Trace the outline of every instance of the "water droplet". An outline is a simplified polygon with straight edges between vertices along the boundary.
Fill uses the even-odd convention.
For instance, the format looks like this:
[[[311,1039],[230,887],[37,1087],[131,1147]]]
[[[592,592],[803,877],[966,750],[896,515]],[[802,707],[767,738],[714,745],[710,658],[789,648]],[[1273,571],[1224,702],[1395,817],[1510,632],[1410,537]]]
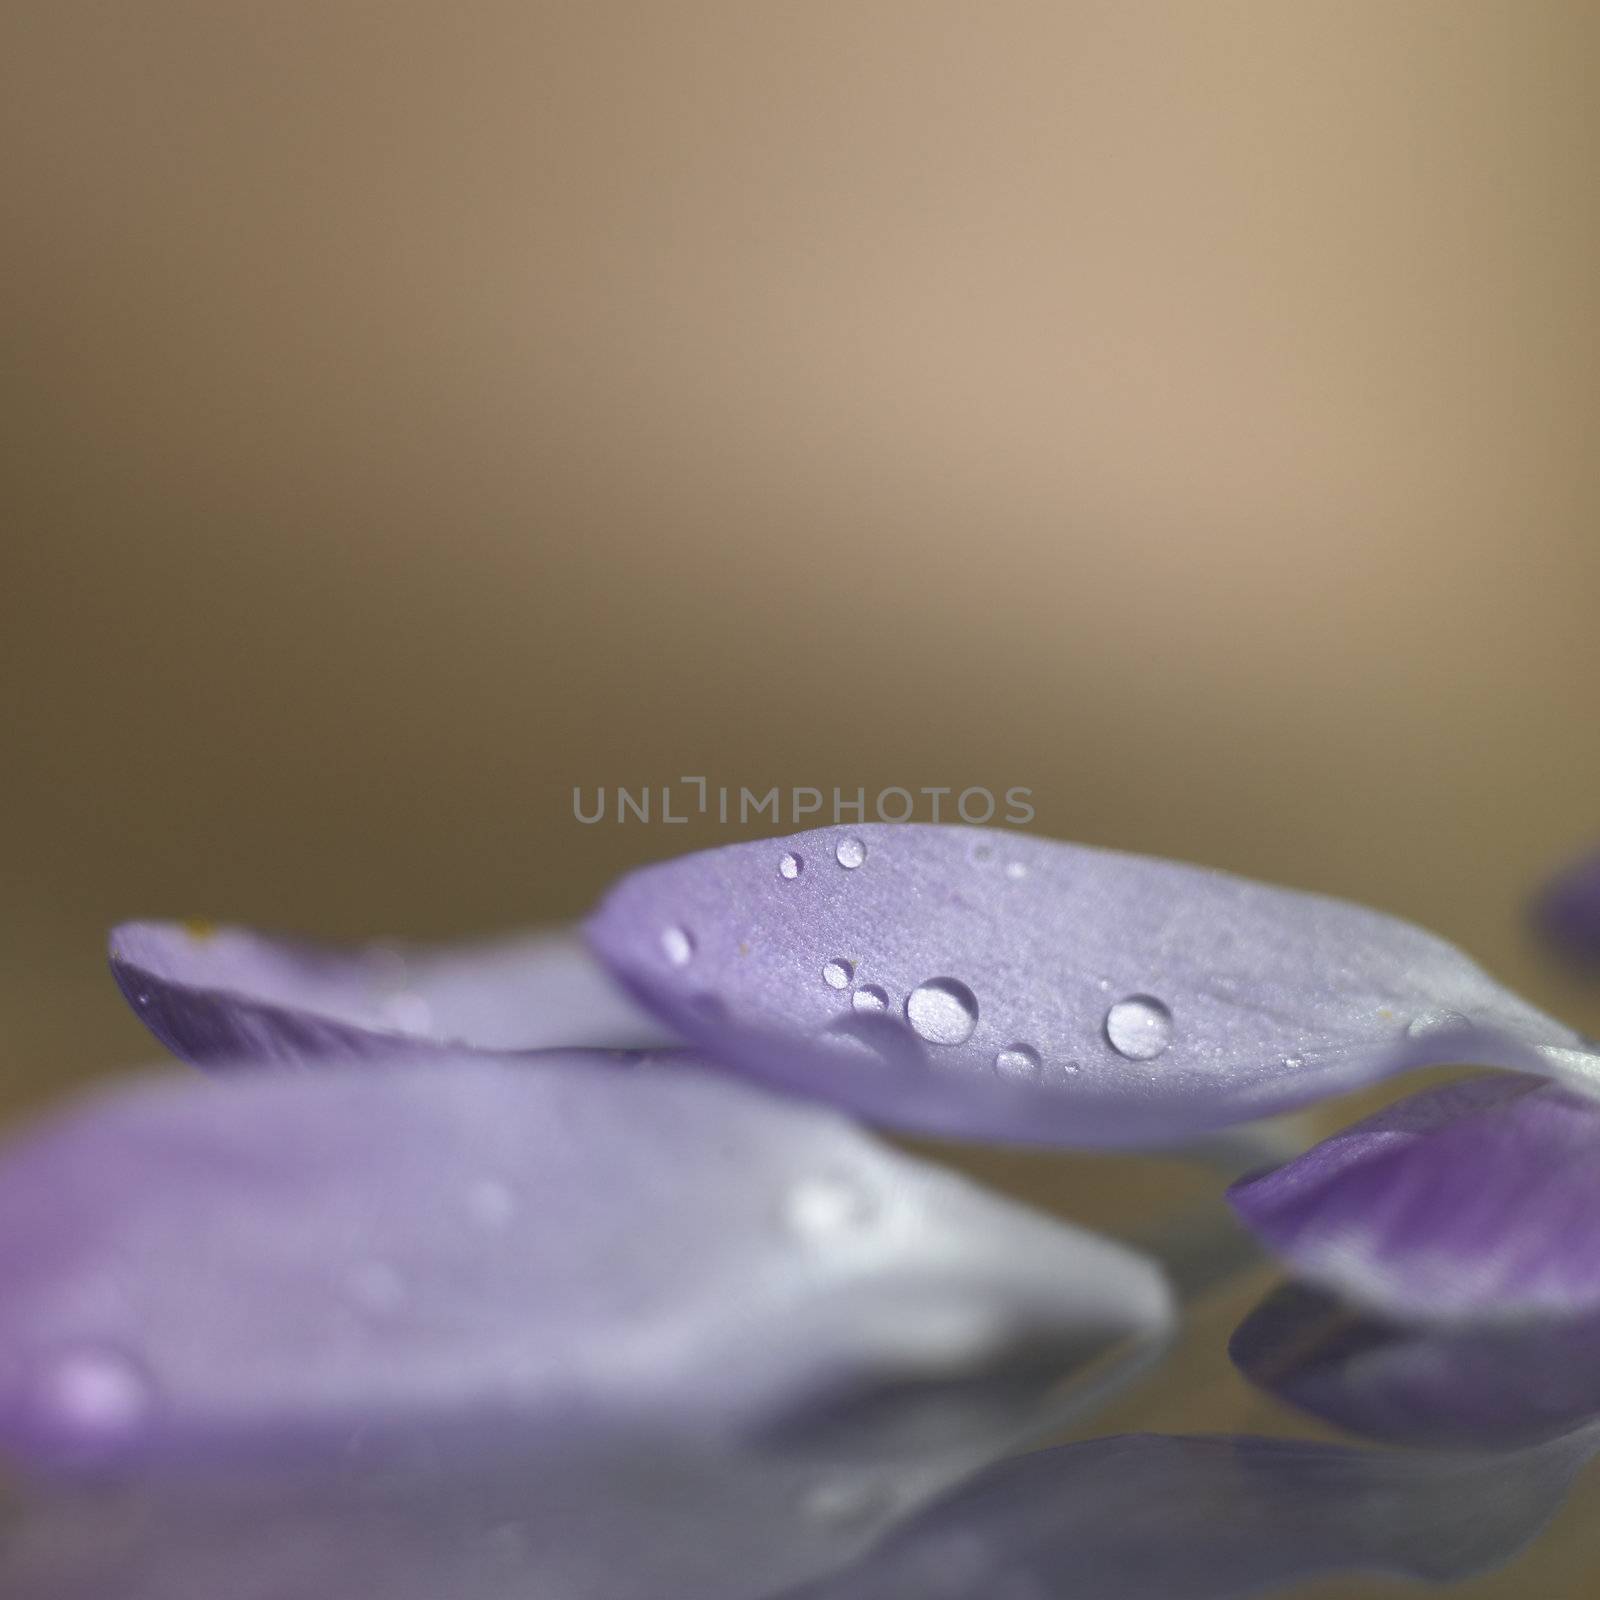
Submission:
[[[1025,1044],[1012,1044],[995,1055],[995,1065],[1002,1075],[1015,1079],[1032,1079],[1040,1073],[1041,1060],[1037,1051]]]
[[[506,1183],[496,1179],[484,1179],[473,1185],[467,1194],[467,1205],[473,1220],[486,1229],[498,1229],[507,1225],[515,1214],[516,1204],[514,1193]]]
[[[850,961],[840,958],[833,958],[822,967],[822,976],[826,984],[835,989],[843,989],[849,986],[854,973],[854,967]]]
[[[872,1220],[877,1209],[871,1194],[853,1179],[840,1175],[828,1175],[804,1179],[793,1186],[785,1197],[783,1207],[784,1220],[791,1230],[807,1238],[828,1238],[862,1227]]]
[[[849,869],[859,868],[867,858],[867,848],[863,841],[854,837],[849,837],[840,841],[836,848],[836,858],[840,866]]]
[[[419,994],[411,991],[405,991],[385,997],[381,1006],[384,1022],[400,1031],[411,1033],[426,1033],[433,1027],[433,1015],[430,1003]]]
[[[779,873],[782,878],[792,881],[799,878],[803,869],[803,858],[797,854],[790,852],[783,855],[779,864]]]
[[[1019,861],[1011,861],[1006,865],[1005,874],[1011,880],[1021,880],[1027,876],[1028,870],[1025,864]]]
[[[1297,1055],[1290,1055],[1285,1057],[1282,1064],[1285,1070],[1294,1071],[1303,1068],[1305,1064],[1304,1057]]]
[[[957,1045],[969,1038],[975,1029],[978,1018],[978,1003],[971,990],[958,980],[951,978],[936,978],[923,983],[909,995],[905,1004],[905,1015],[915,1032],[927,1042],[943,1045]]]
[[[694,941],[687,929],[674,924],[662,931],[661,938],[661,947],[668,961],[675,966],[685,966],[690,960],[694,952]]]
[[[880,1518],[891,1506],[892,1498],[886,1491],[872,1484],[829,1482],[815,1485],[804,1497],[804,1512],[807,1517],[837,1527],[854,1527]]]
[[[859,1012],[881,1012],[887,1009],[888,999],[886,991],[878,985],[866,984],[857,989],[852,996],[852,1007]]]
[[[390,1312],[397,1308],[405,1299],[405,1286],[400,1274],[394,1267],[384,1262],[371,1261],[362,1264],[350,1275],[349,1288],[352,1297],[365,1309],[375,1312]]]
[[[29,1395],[29,1405],[41,1426],[66,1436],[74,1448],[96,1451],[119,1447],[139,1435],[155,1406],[155,1389],[141,1365],[122,1352],[106,1346],[77,1345],[53,1353],[36,1373]]]
[[[1173,1025],[1172,1013],[1162,1002],[1148,995],[1134,995],[1119,1001],[1108,1010],[1105,1020],[1105,1031],[1108,1041],[1119,1054],[1134,1060],[1148,1060],[1160,1055],[1170,1044]]]

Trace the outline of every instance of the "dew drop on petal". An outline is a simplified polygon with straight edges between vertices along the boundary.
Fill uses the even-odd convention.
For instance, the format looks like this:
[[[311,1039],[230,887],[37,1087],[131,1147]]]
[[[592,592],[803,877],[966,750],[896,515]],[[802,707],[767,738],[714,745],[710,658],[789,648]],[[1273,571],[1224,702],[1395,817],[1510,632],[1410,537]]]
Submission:
[[[790,852],[783,855],[779,864],[779,873],[782,878],[792,881],[799,878],[803,869],[803,858],[796,853]]]
[[[849,869],[860,867],[867,857],[867,848],[863,841],[854,837],[847,837],[839,842],[836,848],[836,858],[840,866]]]
[[[1108,1010],[1105,1020],[1105,1037],[1118,1053],[1132,1060],[1148,1060],[1160,1055],[1170,1044],[1173,1025],[1172,1013],[1162,1002],[1148,995],[1134,995],[1119,1001]]]
[[[114,1449],[138,1437],[155,1406],[155,1387],[146,1373],[132,1357],[108,1346],[76,1345],[56,1351],[37,1370],[29,1394],[30,1408],[38,1424],[67,1438],[74,1448],[95,1451]]]
[[[785,1223],[794,1233],[808,1239],[824,1239],[838,1236],[862,1227],[871,1221],[876,1210],[872,1196],[856,1181],[838,1174],[807,1178],[796,1183],[785,1196],[783,1210]]]
[[[888,1005],[888,997],[886,991],[878,985],[864,984],[852,994],[852,1007],[859,1012],[884,1012]]]
[[[960,1045],[973,1034],[978,1018],[978,1003],[970,988],[954,978],[934,978],[920,985],[909,995],[905,1004],[905,1017],[919,1037],[931,1043],[943,1045]]]
[[[675,966],[685,966],[690,960],[694,952],[694,941],[688,930],[677,924],[664,929],[661,935],[661,947],[668,961]]]
[[[850,961],[838,957],[828,961],[822,968],[822,978],[830,988],[841,989],[848,987],[853,977],[854,967]]]
[[[1041,1069],[1041,1059],[1037,1051],[1025,1044],[1012,1044],[998,1052],[995,1057],[995,1066],[1002,1075],[1009,1078],[1026,1080],[1036,1077]]]
[[[1026,877],[1028,869],[1025,864],[1019,861],[1011,861],[1006,865],[1005,872],[1006,877],[1014,881],[1020,880]]]

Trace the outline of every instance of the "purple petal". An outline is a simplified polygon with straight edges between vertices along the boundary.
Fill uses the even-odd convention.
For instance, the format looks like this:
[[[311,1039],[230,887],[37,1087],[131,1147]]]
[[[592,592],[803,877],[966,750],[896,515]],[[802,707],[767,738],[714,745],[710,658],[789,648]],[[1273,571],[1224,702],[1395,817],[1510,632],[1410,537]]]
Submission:
[[[1290,1283],[1271,1294],[1238,1327],[1229,1346],[1233,1360],[1252,1382],[1286,1403],[1330,1423],[1375,1440],[1433,1449],[1508,1448],[1556,1438],[1592,1424],[1600,1412],[1600,1318],[1537,1322],[1517,1327],[1417,1327],[1377,1319],[1322,1289]]]
[[[654,1046],[671,1040],[633,1004],[571,934],[544,931],[468,947],[414,948],[392,943],[344,949],[266,936],[245,929],[199,924],[128,923],[113,931],[110,946],[112,972],[131,1006],[161,1042],[181,1057],[206,1067],[243,1060],[292,1064],[334,1056],[391,1059],[440,1043],[490,1053],[525,1053],[540,1048]]]
[[[1592,854],[1569,865],[1546,885],[1533,903],[1534,925],[1549,943],[1578,965],[1600,968],[1600,850]]]
[[[66,1466],[293,1455],[452,1427],[531,1429],[571,1450],[595,1429],[773,1440],[872,1460],[919,1442],[915,1471],[939,1473],[944,1434],[962,1449],[1032,1425],[1042,1390],[1116,1339],[1164,1337],[1171,1303],[1158,1271],[1130,1251],[1003,1202],[949,1173],[889,1150],[837,1115],[682,1066],[598,1069],[591,1058],[514,1062],[444,1055],[379,1074],[335,1067],[314,1076],[247,1072],[228,1083],[168,1078],[98,1099],[18,1143],[0,1163],[0,1446],[28,1461]],[[878,1384],[900,1397],[877,1408],[870,1438],[850,1433],[848,1398]]]
[[[655,865],[621,880],[586,927],[597,954],[654,1013],[714,1056],[790,1089],[846,1106],[886,1125],[952,1135],[1083,1146],[1168,1142],[1347,1091],[1411,1066],[1460,1059],[1571,1075],[1600,1093],[1600,1059],[1580,1049],[1577,1036],[1493,982],[1459,951],[1423,930],[1361,907],[1177,864],[994,831],[951,826],[871,825],[731,846]],[[893,1048],[863,1048],[852,1021],[905,1019]]]
[[[1283,1167],[1235,1185],[1228,1195],[1238,1215],[1298,1276],[1342,1294],[1364,1307],[1402,1321],[1473,1321],[1600,1314],[1600,1233],[1593,1222],[1600,1208],[1600,1104],[1536,1078],[1500,1074],[1425,1091],[1339,1133]]]
[[[1381,1452],[1278,1439],[1135,1435],[1099,1439],[1024,1456],[993,1467],[893,1536],[880,1551],[842,1575],[790,1595],[785,1600],[988,1600],[995,1596],[1092,1596],[1094,1600],[1232,1600],[1337,1572],[1382,1573],[1441,1581],[1458,1580],[1501,1564],[1534,1536],[1558,1507],[1588,1450],[1568,1443],[1511,1456],[1452,1456]]]

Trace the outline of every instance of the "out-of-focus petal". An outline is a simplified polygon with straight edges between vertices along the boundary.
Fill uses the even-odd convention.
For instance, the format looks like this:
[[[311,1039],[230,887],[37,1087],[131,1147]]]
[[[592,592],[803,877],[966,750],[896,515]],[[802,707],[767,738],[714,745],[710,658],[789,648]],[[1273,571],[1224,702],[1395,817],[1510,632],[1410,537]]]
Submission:
[[[1322,1289],[1291,1282],[1272,1293],[1238,1326],[1229,1353],[1251,1381],[1290,1405],[1351,1432],[1386,1442],[1435,1449],[1495,1449],[1527,1445],[1573,1433],[1600,1418],[1600,1317],[1505,1326],[1455,1328],[1408,1325],[1378,1319]]]
[[[996,831],[952,826],[882,825],[825,830],[708,851],[638,870],[615,886],[586,926],[595,951],[655,1014],[720,1060],[888,1125],[951,1135],[1081,1146],[1163,1143],[1309,1103],[1416,1065],[1462,1060],[1568,1075],[1600,1094],[1600,1063],[1573,1034],[1491,980],[1462,953],[1426,931],[1365,908],[1193,867]],[[856,1024],[902,1019],[897,1038],[864,1041]]]
[[[531,933],[471,946],[413,947],[392,943],[346,948],[272,937],[239,928],[192,923],[136,922],[117,927],[110,940],[111,969],[127,1000],[159,1040],[181,1057],[206,1067],[241,1060],[295,1064],[332,1056],[389,1059],[444,1044],[493,1054],[575,1046],[646,1047],[670,1043],[672,1037],[641,1011],[595,961],[577,935],[558,931]]]
[[[989,1469],[891,1537],[879,1551],[841,1575],[789,1595],[784,1600],[986,1600],[998,1596],[1082,1596],[1108,1600],[1236,1600],[1333,1573],[1387,1574],[1441,1581],[1459,1580],[1503,1563],[1536,1534],[1558,1507],[1588,1451],[1566,1441],[1538,1452],[1464,1456],[1376,1451],[1269,1438],[1133,1435],[1098,1439],[1019,1457]]]
[[[64,1468],[305,1455],[461,1427],[533,1430],[572,1451],[595,1429],[749,1441],[938,1476],[946,1443],[961,1453],[1049,1422],[1045,1400],[1065,1373],[1124,1339],[1161,1340],[1171,1324],[1170,1295],[1158,1271],[1133,1252],[1000,1200],[953,1174],[890,1150],[838,1115],[681,1065],[603,1068],[587,1057],[531,1062],[444,1056],[381,1073],[332,1067],[315,1075],[244,1073],[228,1084],[167,1078],[98,1098],[24,1138],[0,1158],[0,1447],[27,1463]],[[861,1396],[883,1395],[863,1433]]]
[[[1600,849],[1569,865],[1552,879],[1535,899],[1532,910],[1535,927],[1557,949],[1569,959],[1585,967],[1600,968]]]
[[[1237,1214],[1301,1278],[1334,1290],[1368,1309],[1401,1321],[1461,1323],[1600,1315],[1600,1104],[1537,1078],[1508,1074],[1483,1077],[1425,1091],[1347,1129],[1274,1171],[1238,1183],[1228,1193]]]

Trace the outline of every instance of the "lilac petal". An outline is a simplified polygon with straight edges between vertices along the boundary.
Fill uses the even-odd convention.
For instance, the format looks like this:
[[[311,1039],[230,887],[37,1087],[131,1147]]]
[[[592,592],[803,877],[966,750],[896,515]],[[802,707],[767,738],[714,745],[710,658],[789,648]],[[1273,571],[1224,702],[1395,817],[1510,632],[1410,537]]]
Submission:
[[[1133,1252],[1009,1204],[944,1171],[890,1150],[839,1116],[684,1066],[598,1069],[589,1057],[510,1062],[444,1054],[378,1074],[333,1066],[315,1076],[246,1072],[228,1084],[167,1078],[99,1098],[23,1140],[0,1160],[0,1446],[25,1461],[62,1468],[304,1454],[489,1423],[536,1431],[570,1451],[596,1428],[771,1441],[870,1464],[902,1452],[912,1473],[943,1472],[943,1450],[1015,1436],[1063,1374],[1122,1339],[1161,1340],[1171,1326],[1171,1299],[1158,1271]],[[850,1430],[852,1396],[885,1389],[870,1434]]]
[[[785,1600],[980,1600],[1077,1595],[1107,1600],[1234,1600],[1336,1572],[1398,1575],[1440,1581],[1461,1579],[1504,1563],[1534,1536],[1559,1506],[1589,1450],[1567,1443],[1510,1456],[1392,1453],[1270,1438],[1133,1435],[1103,1438],[1023,1456],[988,1470],[891,1537],[881,1549],[846,1573],[790,1594]]]
[[[1550,881],[1536,898],[1532,910],[1534,925],[1550,944],[1579,966],[1600,967],[1600,849],[1567,867]]]
[[[1238,1327],[1229,1346],[1233,1360],[1252,1382],[1286,1403],[1351,1432],[1386,1442],[1433,1449],[1498,1449],[1532,1444],[1572,1433],[1600,1419],[1600,1317],[1537,1323],[1515,1327],[1418,1327],[1377,1319],[1322,1289],[1291,1282],[1268,1296]]]
[[[1459,1059],[1568,1075],[1600,1094],[1600,1059],[1579,1048],[1579,1038],[1489,979],[1459,951],[1423,930],[1361,907],[1174,863],[994,831],[951,826],[876,825],[735,845],[648,867],[621,880],[586,925],[596,953],[656,1015],[716,1057],[789,1089],[846,1106],[883,1124],[941,1134],[1079,1146],[1163,1143],[1296,1107],[1414,1066]],[[841,1031],[847,1018],[904,1018],[905,1045],[869,1050]]]
[[[392,942],[351,949],[277,938],[239,928],[144,921],[118,926],[109,941],[112,971],[130,1005],[161,1042],[183,1058],[205,1067],[242,1060],[291,1064],[334,1056],[391,1059],[442,1043],[495,1054],[584,1045],[623,1047],[660,1045],[671,1039],[622,993],[573,934],[551,931],[513,936],[475,946],[409,947]]]
[[[1243,1222],[1299,1276],[1390,1318],[1424,1323],[1580,1317],[1600,1313],[1600,1236],[1593,1223],[1600,1206],[1600,1104],[1535,1077],[1496,1075],[1427,1090],[1339,1133],[1283,1167],[1234,1185],[1228,1197]]]

